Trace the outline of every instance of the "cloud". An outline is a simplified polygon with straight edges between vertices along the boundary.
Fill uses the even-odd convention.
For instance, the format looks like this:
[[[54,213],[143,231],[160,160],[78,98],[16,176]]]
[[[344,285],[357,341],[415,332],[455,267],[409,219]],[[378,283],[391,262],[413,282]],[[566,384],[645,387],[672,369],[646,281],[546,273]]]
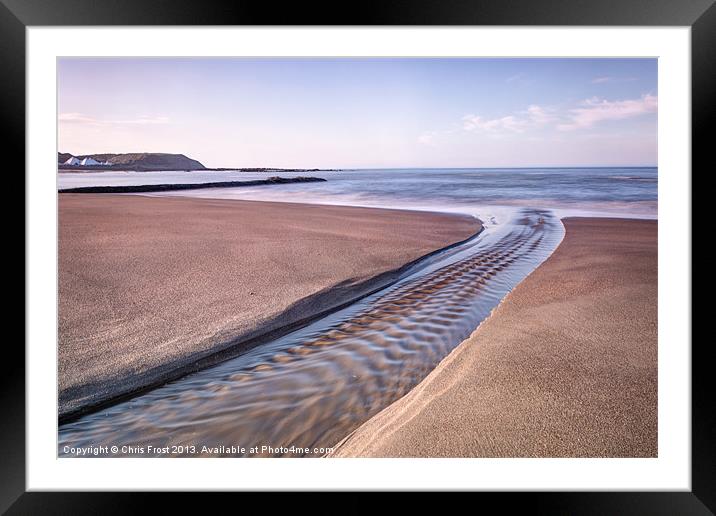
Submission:
[[[527,74],[519,73],[506,78],[505,81],[508,84],[513,84],[521,86],[529,85],[534,83],[536,79],[530,78]]]
[[[462,118],[463,128],[467,131],[481,130],[494,133],[499,132],[508,132],[521,133],[533,127],[540,127],[552,122],[556,119],[550,108],[546,108],[538,105],[530,105],[526,110],[513,114],[491,119],[487,119],[473,114],[467,115]]]
[[[431,132],[426,132],[420,135],[418,138],[419,143],[429,146],[435,146],[435,144],[434,139],[437,133],[434,131],[429,131]]]
[[[632,82],[638,79],[634,77],[624,77],[618,78],[620,77],[603,76],[599,76],[594,78],[591,82],[594,84],[598,84],[614,82]]]
[[[167,124],[171,121],[168,117],[164,116],[141,116],[135,119],[128,120],[110,121],[110,123],[119,124],[142,125],[160,125]]]
[[[462,117],[461,122],[463,131],[485,133],[492,138],[497,138],[543,130],[569,131],[588,128],[603,121],[628,119],[657,111],[658,101],[656,95],[646,94],[640,98],[614,101],[609,101],[594,97],[583,101],[571,109],[543,106],[533,104],[522,110],[492,118],[488,118],[475,114],[469,114]],[[417,140],[424,145],[434,145],[434,138],[440,134],[447,134],[447,132],[432,131],[423,133]]]
[[[101,120],[81,113],[73,112],[59,114],[58,119],[60,123],[75,123],[101,126],[122,125],[162,125],[170,123],[170,119],[165,116],[152,116],[142,115],[136,118],[120,120]]]
[[[59,114],[58,119],[60,122],[77,123],[96,123],[97,121],[93,118],[80,113],[70,112],[66,113]]]
[[[558,124],[557,129],[564,131],[568,131],[583,128],[587,128],[604,121],[626,119],[656,112],[658,105],[658,96],[647,94],[638,99],[614,101],[608,101],[594,97],[583,101],[582,107],[570,109],[566,122]]]
[[[520,119],[512,115],[493,119],[486,119],[480,116],[470,114],[463,117],[463,128],[468,131],[479,130],[494,132],[506,131],[519,132],[523,132],[527,127],[528,123],[525,119]]]
[[[554,122],[557,118],[552,109],[543,107],[538,105],[530,105],[526,111],[527,116],[531,123],[537,126],[542,126]]]

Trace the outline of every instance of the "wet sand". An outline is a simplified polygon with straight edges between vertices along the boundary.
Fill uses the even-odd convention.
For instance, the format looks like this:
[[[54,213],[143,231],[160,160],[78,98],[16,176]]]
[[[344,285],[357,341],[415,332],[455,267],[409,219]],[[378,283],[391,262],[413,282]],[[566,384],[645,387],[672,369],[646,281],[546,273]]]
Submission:
[[[657,221],[613,219],[565,218],[566,237],[551,257],[508,295],[494,313],[411,392],[370,419],[339,444],[332,457],[656,457],[657,451]]]
[[[482,228],[472,217],[422,212],[298,204],[183,198],[158,198],[124,195],[63,194],[59,195],[59,414],[61,418],[130,392],[165,381],[255,345],[262,335],[339,306],[392,282],[408,264],[436,250],[470,238]]]

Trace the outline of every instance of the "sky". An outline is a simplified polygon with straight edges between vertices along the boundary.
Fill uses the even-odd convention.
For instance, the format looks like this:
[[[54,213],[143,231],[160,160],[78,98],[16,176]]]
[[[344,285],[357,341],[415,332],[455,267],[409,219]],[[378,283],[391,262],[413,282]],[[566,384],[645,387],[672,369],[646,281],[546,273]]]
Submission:
[[[58,151],[75,154],[141,152],[182,153],[211,167],[347,168],[609,166],[655,166],[657,162],[657,59],[621,59],[355,58],[61,58],[58,63]]]

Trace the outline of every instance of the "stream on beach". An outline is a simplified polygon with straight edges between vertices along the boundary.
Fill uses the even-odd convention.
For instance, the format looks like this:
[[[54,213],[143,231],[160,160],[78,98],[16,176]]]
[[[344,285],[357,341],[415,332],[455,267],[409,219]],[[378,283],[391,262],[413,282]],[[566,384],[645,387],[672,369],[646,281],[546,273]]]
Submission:
[[[406,394],[481,323],[511,290],[550,255],[564,237],[561,215],[656,216],[656,169],[585,169],[580,182],[560,169],[528,169],[503,173],[467,169],[450,171],[350,171],[312,174],[329,179],[326,183],[286,185],[263,188],[244,188],[161,193],[172,195],[409,208],[468,213],[482,220],[486,229],[469,241],[426,258],[406,272],[397,282],[347,307],[229,360],[59,426],[58,455],[75,456],[68,449],[101,446],[118,446],[109,456],[320,456],[372,416]],[[135,184],[154,181],[154,176],[109,172],[69,177],[60,173],[60,187],[106,184]],[[198,183],[217,176],[218,172],[203,172],[195,176]],[[236,174],[250,178],[257,174],[224,173],[220,180],[233,180]],[[186,183],[186,173],[177,172],[171,180]],[[169,182],[166,172],[155,180]],[[505,175],[523,174],[519,179]]]

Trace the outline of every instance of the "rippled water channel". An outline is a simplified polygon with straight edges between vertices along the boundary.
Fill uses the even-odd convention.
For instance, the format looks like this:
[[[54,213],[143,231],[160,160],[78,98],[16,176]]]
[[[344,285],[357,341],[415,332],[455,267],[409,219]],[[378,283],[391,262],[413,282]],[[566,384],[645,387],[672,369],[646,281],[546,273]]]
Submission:
[[[389,287],[309,325],[216,366],[189,375],[145,393],[59,427],[59,456],[65,455],[65,447],[118,446],[121,452],[112,456],[165,456],[166,447],[189,446],[192,450],[174,449],[182,456],[318,456],[379,411],[407,393],[482,322],[506,294],[552,253],[564,235],[563,225],[549,210],[517,209],[508,223],[491,226],[470,241],[424,260]],[[293,446],[306,449],[296,454],[286,450]],[[200,453],[203,446],[214,448],[210,453]],[[258,447],[258,453],[250,453],[251,447]]]

